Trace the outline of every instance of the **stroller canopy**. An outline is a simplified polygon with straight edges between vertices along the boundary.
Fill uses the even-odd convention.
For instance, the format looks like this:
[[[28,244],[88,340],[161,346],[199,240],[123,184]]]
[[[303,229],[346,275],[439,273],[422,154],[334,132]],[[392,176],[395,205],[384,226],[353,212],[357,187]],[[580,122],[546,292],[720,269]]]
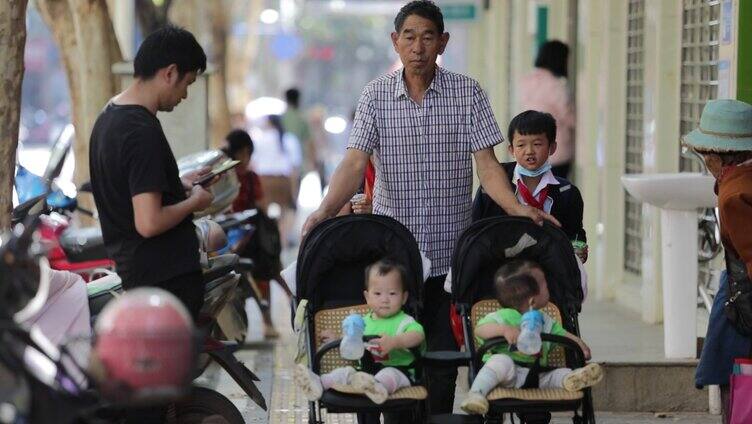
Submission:
[[[400,263],[406,268],[408,276],[406,284],[409,294],[407,305],[409,311],[416,312],[420,304],[422,285],[422,262],[417,243],[407,228],[392,218],[378,215],[348,215],[327,220],[315,227],[303,241],[299,251],[296,275],[296,292],[298,299],[308,299],[309,305],[315,311],[322,309],[364,303],[363,292],[365,279],[364,270],[370,264],[380,259],[388,258]]]
[[[527,218],[511,217],[498,217],[481,220],[472,224],[458,239],[452,260],[452,297],[454,302],[472,304],[480,300],[495,297],[493,277],[497,269],[502,265],[514,259],[527,259],[539,263],[545,272],[552,301],[561,309],[562,313],[571,317],[579,312],[583,297],[579,270],[571,243],[563,231],[547,223],[542,226],[537,225]]]

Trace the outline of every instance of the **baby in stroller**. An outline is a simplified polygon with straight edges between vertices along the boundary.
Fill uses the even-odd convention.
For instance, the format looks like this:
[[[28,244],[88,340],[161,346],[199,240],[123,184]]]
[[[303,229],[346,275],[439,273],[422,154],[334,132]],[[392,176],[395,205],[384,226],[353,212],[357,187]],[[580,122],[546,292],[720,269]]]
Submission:
[[[382,368],[374,375],[359,371],[350,366],[338,368],[328,373],[319,376],[300,363],[295,369],[294,376],[296,383],[303,391],[307,399],[313,401],[320,399],[324,391],[337,385],[349,385],[362,392],[372,401],[377,404],[383,404],[391,394],[401,388],[411,386],[415,371],[408,367],[416,360],[410,349],[422,346],[425,338],[423,327],[412,317],[401,309],[408,299],[407,282],[407,271],[401,264],[387,259],[382,259],[366,267],[364,297],[370,310],[364,317],[365,327],[364,336],[381,336],[371,340],[367,347],[376,361]],[[337,336],[325,332],[322,336],[324,342],[334,340]]]
[[[549,302],[547,283],[542,268],[534,262],[525,260],[515,260],[500,267],[494,277],[496,296],[501,308],[487,315],[478,322],[474,332],[481,346],[485,340],[501,336],[507,340],[509,345],[502,345],[494,348],[482,358],[484,364],[473,381],[467,397],[461,405],[462,410],[471,414],[486,414],[490,406],[486,396],[496,387],[519,388],[525,386],[530,372],[529,368],[515,365],[515,361],[521,363],[532,364],[536,361],[536,357],[510,350],[510,346],[516,343],[520,332],[519,328],[523,313],[532,309],[541,309]],[[561,388],[574,392],[597,384],[603,377],[602,369],[598,364],[592,363],[578,369],[558,368],[540,373],[538,387],[543,388]],[[544,319],[543,332],[569,338],[580,346],[586,359],[590,359],[590,350],[580,338],[566,331],[562,325],[543,313]],[[550,343],[544,342],[539,355],[540,365],[546,366]]]

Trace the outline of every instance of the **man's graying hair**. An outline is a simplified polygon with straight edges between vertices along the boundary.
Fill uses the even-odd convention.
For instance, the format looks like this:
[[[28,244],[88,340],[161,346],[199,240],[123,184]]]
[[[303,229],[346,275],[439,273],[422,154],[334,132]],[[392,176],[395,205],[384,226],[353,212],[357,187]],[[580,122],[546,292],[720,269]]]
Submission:
[[[714,154],[718,155],[721,161],[722,166],[733,166],[741,164],[750,160],[752,160],[752,151],[740,151],[720,152],[707,150],[703,150],[699,148],[695,148],[696,152],[702,155],[707,154]]]
[[[401,8],[394,21],[395,29],[396,33],[400,33],[407,17],[414,15],[430,20],[435,24],[439,35],[444,34],[444,26],[443,15],[440,8],[431,0],[415,0],[407,4]]]

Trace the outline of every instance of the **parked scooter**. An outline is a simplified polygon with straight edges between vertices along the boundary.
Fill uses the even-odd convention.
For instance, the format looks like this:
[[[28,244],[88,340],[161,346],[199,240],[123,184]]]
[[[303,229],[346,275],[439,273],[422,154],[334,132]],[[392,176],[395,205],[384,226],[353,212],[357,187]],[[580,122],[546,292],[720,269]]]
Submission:
[[[76,198],[67,196],[62,190],[55,188],[48,195],[41,195],[44,189],[44,179],[31,173],[19,164],[16,173],[15,186],[20,204],[13,209],[12,220],[14,224],[24,219],[32,206],[42,203],[43,211],[38,228],[39,235],[48,248],[47,257],[52,269],[74,272],[82,276],[87,282],[98,277],[102,270],[114,270],[115,263],[109,258],[103,242],[101,230],[98,226],[81,228],[69,228],[73,213],[79,212],[92,217],[92,212],[80,207]],[[86,187],[82,187],[81,191],[87,191]]]
[[[74,272],[89,282],[111,274],[115,271],[115,264],[109,257],[105,248],[100,226],[80,228],[68,228],[74,212],[81,212],[90,216],[95,214],[79,207],[76,198],[68,196],[56,187],[46,195],[44,179],[29,172],[19,165],[17,173],[16,188],[21,203],[13,210],[13,221],[17,223],[24,219],[34,205],[43,207],[38,229],[41,238],[48,247],[47,256],[52,269]],[[247,333],[248,323],[244,307],[244,298],[231,297],[212,323],[211,333],[220,339],[243,342]],[[218,183],[219,189],[211,188],[215,193],[215,200],[209,209],[214,210],[226,208],[237,193],[237,182],[223,180]],[[90,288],[89,292],[94,294],[94,302],[95,309],[103,307],[104,299],[96,288]],[[237,215],[231,218],[238,225],[245,225],[251,216]],[[90,192],[92,188],[88,182],[79,187],[79,191]],[[242,264],[237,264],[237,273],[242,275]],[[204,268],[209,268],[209,263],[204,263]]]
[[[91,383],[88,372],[69,355],[65,346],[54,346],[38,329],[19,326],[41,309],[46,299],[49,283],[39,269],[39,263],[46,263],[43,246],[32,237],[39,223],[42,204],[30,206],[28,217],[13,232],[4,234],[0,246],[0,359],[0,401],[4,405],[0,422],[30,422],[117,421],[123,409],[108,402],[99,391],[87,390],[81,382],[82,375]],[[205,417],[217,415],[232,423],[243,423],[243,418],[231,402],[218,393],[205,388],[194,388],[188,398],[174,404],[171,412],[177,416]],[[226,344],[210,341],[208,353],[227,370],[256,403],[265,409],[263,398],[253,382],[255,376],[231,355]],[[72,138],[72,130],[64,133],[53,149],[45,176],[46,182],[58,175]],[[226,298],[221,294],[232,291],[237,277],[212,278],[213,286],[206,291],[212,295],[207,304],[210,313]],[[227,274],[227,266],[233,263],[232,257],[214,262],[209,277]]]

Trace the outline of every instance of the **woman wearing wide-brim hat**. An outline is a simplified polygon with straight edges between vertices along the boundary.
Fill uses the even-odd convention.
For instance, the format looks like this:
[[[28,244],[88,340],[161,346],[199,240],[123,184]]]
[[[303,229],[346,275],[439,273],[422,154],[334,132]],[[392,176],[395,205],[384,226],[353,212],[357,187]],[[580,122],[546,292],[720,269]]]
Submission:
[[[684,143],[702,155],[706,165],[717,181],[716,186],[720,219],[721,237],[725,251],[727,267],[721,278],[721,283],[712,307],[707,334],[696,374],[697,387],[716,384],[721,386],[724,422],[728,422],[728,408],[729,380],[735,358],[750,357],[752,342],[752,325],[744,325],[745,311],[752,311],[752,214],[752,105],[736,100],[714,100],[707,103],[702,114],[699,127],[684,137]],[[736,304],[730,307],[726,305],[731,296]]]

